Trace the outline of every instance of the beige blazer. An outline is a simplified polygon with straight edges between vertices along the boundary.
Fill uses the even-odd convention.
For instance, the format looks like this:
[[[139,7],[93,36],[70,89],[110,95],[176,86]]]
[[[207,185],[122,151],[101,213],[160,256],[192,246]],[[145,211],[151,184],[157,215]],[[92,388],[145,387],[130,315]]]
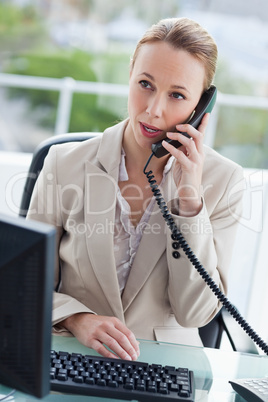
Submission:
[[[70,315],[80,312],[89,312],[101,315],[116,316],[139,338],[196,345],[201,344],[197,328],[209,322],[220,308],[219,302],[192,265],[180,248],[180,258],[173,258],[173,240],[156,203],[144,232],[123,293],[120,296],[113,249],[113,227],[115,215],[116,195],[123,134],[126,120],[106,130],[102,135],[81,143],[69,143],[52,147],[48,155],[34,190],[29,210],[29,218],[47,222],[56,226],[58,233],[59,265],[55,274],[55,287],[60,280],[59,290],[54,294],[53,323],[57,331],[57,323]],[[205,160],[202,184],[203,188],[203,208],[197,216],[188,218],[172,215],[185,238],[203,265],[223,292],[227,292],[227,277],[238,220],[241,210],[243,172],[241,167],[221,156],[209,148],[205,147]],[[176,187],[170,171],[162,189],[163,195],[170,209],[176,199]]]

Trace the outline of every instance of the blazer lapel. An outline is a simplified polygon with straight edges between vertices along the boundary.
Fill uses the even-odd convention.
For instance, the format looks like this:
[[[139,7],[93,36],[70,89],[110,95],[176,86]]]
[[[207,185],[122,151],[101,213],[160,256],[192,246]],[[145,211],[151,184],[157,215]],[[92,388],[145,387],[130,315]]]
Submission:
[[[85,172],[85,207],[84,218],[90,234],[87,240],[87,246],[88,254],[92,267],[107,300],[115,316],[116,316],[124,322],[124,318],[117,276],[113,249],[114,243],[114,225],[118,175],[118,171],[121,154],[122,137],[124,129],[124,123],[121,123],[121,129],[110,129],[104,132],[97,157],[101,167],[99,167],[89,162],[86,163]]]
[[[169,229],[166,224],[157,204],[155,203],[154,209],[144,232],[133,263],[122,297],[122,301],[124,312],[125,312],[144,284],[147,280],[162,254],[165,252],[166,246],[166,234]],[[166,201],[173,198],[176,192],[176,187],[173,180],[172,171],[167,177],[163,187],[162,192]]]
[[[88,163],[86,168],[85,199],[85,214],[84,218],[90,235],[88,236],[87,243],[88,254],[92,267],[107,300],[115,316],[123,320],[123,315],[121,299],[119,289],[114,256],[113,251],[113,239],[114,217],[116,197],[116,183],[113,178],[98,168]]]
[[[146,230],[143,235],[134,260],[122,297],[122,301],[124,312],[125,312],[148,278],[155,266],[158,260],[166,248],[165,225],[163,225],[163,218],[160,213],[150,218],[148,224],[149,231]],[[157,228],[157,234],[153,234],[153,228]],[[158,206],[156,205],[153,212],[157,211]],[[151,233],[147,232],[151,231]]]

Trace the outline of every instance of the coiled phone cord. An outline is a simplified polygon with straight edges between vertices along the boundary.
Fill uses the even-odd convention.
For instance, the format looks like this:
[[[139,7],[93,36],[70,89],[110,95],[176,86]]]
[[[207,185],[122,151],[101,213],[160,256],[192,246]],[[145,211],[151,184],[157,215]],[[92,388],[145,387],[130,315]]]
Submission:
[[[147,162],[143,170],[143,171],[146,176],[154,196],[162,214],[162,215],[171,231],[173,236],[179,243],[185,254],[197,271],[226,309],[256,344],[268,355],[268,346],[250,326],[219,288],[199,261],[191,249],[181,233],[169,211],[166,203],[157,184],[154,176],[152,170],[146,171],[146,170],[154,153],[152,153]]]

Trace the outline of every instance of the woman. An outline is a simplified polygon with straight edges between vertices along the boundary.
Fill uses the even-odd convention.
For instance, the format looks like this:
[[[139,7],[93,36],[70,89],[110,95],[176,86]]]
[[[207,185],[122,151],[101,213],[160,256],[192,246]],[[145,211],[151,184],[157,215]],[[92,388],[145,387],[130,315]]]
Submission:
[[[201,26],[192,20],[183,18],[163,20],[149,29],[138,44],[131,63],[129,85],[128,118],[95,138],[78,144],[73,143],[52,147],[46,160],[34,191],[28,217],[56,225],[58,232],[60,274],[57,268],[55,283],[60,282],[54,298],[53,319],[54,331],[74,335],[83,344],[94,349],[104,356],[135,360],[139,354],[138,338],[201,345],[197,328],[208,323],[220,309],[220,304],[173,239],[154,199],[143,169],[151,153],[152,144],[162,139],[168,154],[161,158],[152,157],[150,165],[176,223],[201,262],[222,290],[226,293],[228,268],[237,225],[236,216],[240,214],[242,193],[233,190],[243,177],[242,168],[202,144],[209,117],[205,115],[197,129],[187,124],[203,92],[211,86],[216,66],[217,48],[213,40]],[[164,140],[166,136],[179,141],[183,146],[175,148]],[[176,130],[188,133],[189,139]]]

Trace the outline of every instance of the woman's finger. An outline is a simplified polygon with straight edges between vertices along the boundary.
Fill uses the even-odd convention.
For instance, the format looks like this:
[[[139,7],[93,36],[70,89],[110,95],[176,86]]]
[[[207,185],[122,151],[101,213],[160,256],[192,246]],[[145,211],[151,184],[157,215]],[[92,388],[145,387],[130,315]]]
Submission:
[[[123,359],[130,360],[136,360],[139,355],[139,345],[133,333],[122,323],[118,319],[114,318],[110,318],[100,323],[92,334],[91,345],[94,340],[100,341],[101,345],[105,345],[114,353]],[[103,348],[99,345],[96,345],[104,352]]]
[[[102,344],[107,346],[112,352],[116,354],[119,358],[127,360],[136,360],[138,356],[135,350],[128,340],[126,336],[121,332],[115,329],[109,331],[109,333],[107,333],[103,332],[99,338],[99,340]]]

